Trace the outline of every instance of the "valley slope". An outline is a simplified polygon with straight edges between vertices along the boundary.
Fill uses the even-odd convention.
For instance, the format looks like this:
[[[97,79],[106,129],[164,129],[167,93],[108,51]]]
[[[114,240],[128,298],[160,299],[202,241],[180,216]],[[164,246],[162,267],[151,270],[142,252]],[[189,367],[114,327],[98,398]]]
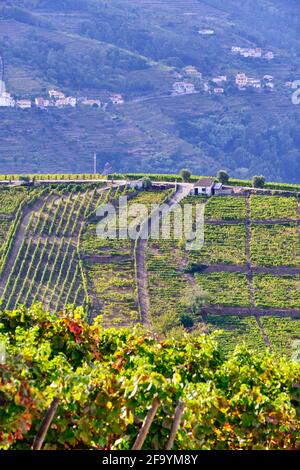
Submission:
[[[174,172],[186,165],[199,174],[214,174],[221,166],[229,170],[233,176],[249,178],[256,173],[264,173],[269,179],[299,183],[299,108],[291,103],[291,91],[284,86],[285,82],[299,79],[299,58],[300,44],[296,32],[300,20],[293,0],[282,2],[278,0],[239,3],[235,0],[225,3],[218,0],[189,0],[185,2],[161,0],[155,2],[130,0],[109,2],[97,0],[57,1],[15,0],[0,8],[0,54],[4,59],[6,88],[17,97],[34,99],[37,95],[46,95],[51,86],[78,97],[87,96],[109,102],[109,93],[123,93],[125,100],[124,106],[108,106],[102,110],[77,109],[21,110],[0,108],[0,164],[2,173],[24,172],[85,172],[91,170],[91,155],[95,150],[99,155],[99,172],[106,161],[111,161],[115,171]],[[207,81],[218,75],[227,75],[229,80],[224,95],[209,95],[199,88],[199,93],[187,96],[171,96],[172,87],[188,65],[196,66]],[[275,92],[239,91],[234,84],[234,76],[243,71],[249,76],[261,78],[266,74],[274,76]],[[231,46],[256,47],[274,51],[275,58],[271,61],[242,58],[231,53]],[[214,28],[212,38],[198,35],[199,28]]]

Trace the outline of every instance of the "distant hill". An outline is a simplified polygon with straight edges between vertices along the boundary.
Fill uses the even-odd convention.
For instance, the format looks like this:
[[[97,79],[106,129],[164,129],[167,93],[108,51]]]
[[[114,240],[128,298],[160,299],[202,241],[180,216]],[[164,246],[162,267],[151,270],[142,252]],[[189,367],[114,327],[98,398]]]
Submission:
[[[299,182],[299,107],[292,105],[291,91],[284,86],[285,82],[300,79],[300,39],[298,35],[299,19],[295,1],[268,0],[244,1],[199,0],[174,1],[168,0],[115,0],[111,1],[89,0],[13,0],[0,7],[0,55],[4,58],[6,87],[14,96],[32,98],[45,93],[53,86],[77,97],[99,98],[106,103],[110,93],[123,93],[126,105],[119,107],[108,106],[105,111],[79,108],[75,110],[24,111],[0,108],[0,172],[52,172],[90,171],[91,154],[97,150],[100,164],[111,161],[115,171],[151,171],[174,172],[186,165],[199,174],[211,174],[224,166],[233,176],[246,178],[261,172],[270,180]],[[187,96],[171,96],[172,86],[187,65],[198,67],[207,82],[221,73],[229,78],[223,97],[204,93],[202,83],[198,94]],[[234,75],[240,71],[261,79],[265,74],[274,75],[275,92],[238,91],[234,84]],[[231,53],[231,46],[260,47],[275,54],[274,60],[245,59]],[[200,36],[198,29],[211,28],[215,33],[210,37]]]

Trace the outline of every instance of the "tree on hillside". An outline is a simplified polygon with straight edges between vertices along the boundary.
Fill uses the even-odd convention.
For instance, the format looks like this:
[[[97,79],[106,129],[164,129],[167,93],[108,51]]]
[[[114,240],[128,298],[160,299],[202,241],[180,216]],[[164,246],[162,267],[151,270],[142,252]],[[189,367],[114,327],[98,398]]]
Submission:
[[[263,188],[265,184],[265,177],[261,175],[262,176],[254,176],[252,180],[252,184],[254,188]]]
[[[227,172],[224,170],[220,170],[217,175],[217,178],[219,182],[223,184],[227,184],[229,180],[229,176]]]
[[[21,182],[28,183],[30,182],[30,178],[29,176],[21,175],[19,177],[19,181]]]
[[[180,172],[180,176],[184,182],[188,182],[189,181],[192,174],[190,170],[186,169],[182,169]]]
[[[150,190],[152,186],[152,183],[150,178],[148,177],[144,177],[143,180],[143,189],[146,190]]]

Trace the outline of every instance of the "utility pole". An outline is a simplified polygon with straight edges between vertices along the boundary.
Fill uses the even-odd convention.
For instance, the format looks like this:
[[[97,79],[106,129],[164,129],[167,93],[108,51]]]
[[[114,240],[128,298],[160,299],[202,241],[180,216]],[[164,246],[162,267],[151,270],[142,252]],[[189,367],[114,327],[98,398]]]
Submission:
[[[96,175],[97,171],[97,155],[98,154],[94,153],[94,175]]]
[[[4,61],[2,57],[0,55],[0,81],[4,81]]]
[[[5,87],[4,76],[4,60],[0,55],[0,96],[6,91]]]

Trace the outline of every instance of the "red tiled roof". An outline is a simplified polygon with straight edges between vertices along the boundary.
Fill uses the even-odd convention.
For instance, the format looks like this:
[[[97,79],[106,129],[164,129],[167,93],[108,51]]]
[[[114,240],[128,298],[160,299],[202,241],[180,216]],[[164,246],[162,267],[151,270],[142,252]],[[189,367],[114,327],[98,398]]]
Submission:
[[[207,177],[209,178],[202,178],[197,181],[194,185],[194,187],[210,187],[214,184],[215,180],[215,178],[211,177],[212,178]]]

